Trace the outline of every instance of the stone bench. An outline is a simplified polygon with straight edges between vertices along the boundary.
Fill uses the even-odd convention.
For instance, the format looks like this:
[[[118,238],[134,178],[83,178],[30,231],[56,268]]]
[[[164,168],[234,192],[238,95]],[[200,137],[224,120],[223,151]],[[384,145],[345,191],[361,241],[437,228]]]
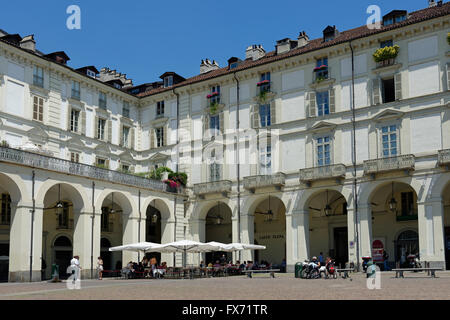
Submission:
[[[433,278],[437,277],[435,275],[436,270],[437,271],[443,271],[443,269],[441,268],[403,268],[401,269],[392,269],[396,274],[395,278],[404,278],[404,272],[410,271],[412,272],[425,271],[429,271],[430,276]]]
[[[269,273],[271,278],[275,278],[274,272],[280,272],[280,269],[266,269],[264,270],[243,270],[242,272],[247,274],[248,279],[249,278],[252,278],[252,273]]]
[[[353,272],[356,270],[353,268],[344,268],[340,269],[336,269],[336,272],[340,273],[339,274],[340,277],[342,272],[344,273],[344,274],[343,278],[345,279],[349,277],[349,272]]]

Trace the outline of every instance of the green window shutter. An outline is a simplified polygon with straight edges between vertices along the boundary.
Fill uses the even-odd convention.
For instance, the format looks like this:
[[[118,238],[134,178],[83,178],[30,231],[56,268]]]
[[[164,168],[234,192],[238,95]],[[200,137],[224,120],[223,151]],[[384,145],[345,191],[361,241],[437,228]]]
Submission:
[[[372,84],[373,100],[373,105],[376,105],[381,103],[381,93],[380,79],[378,78],[376,78],[372,80]]]
[[[260,120],[259,109],[259,105],[255,105],[253,106],[252,119],[252,128],[256,129],[259,128],[260,128]]]
[[[314,92],[310,92],[308,95],[308,111],[307,113],[308,117],[316,117],[316,93]]]
[[[333,88],[329,90],[329,107],[330,113],[335,113],[336,111],[336,109],[335,104],[336,106],[335,99],[335,89]]]
[[[80,114],[81,119],[81,123],[80,132],[84,135],[86,135],[86,113],[85,111],[81,111]]]
[[[402,84],[401,73],[397,73],[394,78],[395,84],[395,99],[397,100],[401,100],[402,98]]]

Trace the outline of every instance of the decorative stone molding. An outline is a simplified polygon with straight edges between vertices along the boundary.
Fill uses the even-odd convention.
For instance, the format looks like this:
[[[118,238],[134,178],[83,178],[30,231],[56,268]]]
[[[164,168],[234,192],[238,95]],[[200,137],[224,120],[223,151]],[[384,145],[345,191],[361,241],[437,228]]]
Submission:
[[[271,187],[275,187],[280,190],[285,184],[285,174],[281,172],[270,175],[261,175],[244,177],[244,188],[253,192],[258,188]]]
[[[220,193],[224,195],[225,198],[230,191],[231,193],[232,183],[232,182],[228,180],[221,180],[223,181],[218,181],[196,184],[194,186],[194,194],[198,196],[203,197],[207,194],[215,194]]]
[[[402,155],[400,156],[370,160],[364,161],[364,175],[373,175],[384,172],[404,170],[409,172],[415,170],[415,159],[414,155]]]
[[[299,173],[300,175],[300,182],[309,184],[313,181],[332,179],[338,179],[336,180],[344,179],[346,175],[346,169],[345,165],[341,164],[336,164],[334,165],[315,167],[311,168],[301,169]]]

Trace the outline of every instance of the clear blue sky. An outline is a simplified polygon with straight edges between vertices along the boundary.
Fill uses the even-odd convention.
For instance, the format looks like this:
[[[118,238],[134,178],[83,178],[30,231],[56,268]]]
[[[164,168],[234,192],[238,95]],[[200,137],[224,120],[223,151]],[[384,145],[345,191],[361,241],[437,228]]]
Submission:
[[[342,1],[330,0],[314,1],[292,0],[229,0],[225,1],[213,0],[175,0],[171,1],[139,0],[120,1],[116,0],[23,0],[5,1],[1,2],[0,15],[0,28],[10,33],[19,33],[22,37],[33,33],[37,42],[37,48],[45,53],[64,50],[71,58],[69,65],[76,68],[88,65],[94,65],[99,69],[106,66],[127,74],[137,84],[159,80],[158,77],[166,71],[174,71],[187,78],[198,74],[201,59],[207,58],[216,60],[220,66],[225,66],[229,57],[236,56],[244,60],[246,46],[253,44],[262,44],[266,51],[273,51],[276,40],[288,37],[296,39],[300,31],[305,30],[311,39],[321,37],[322,30],[328,25],[335,25],[340,31],[364,25],[367,19],[366,8],[372,4],[380,5],[383,15],[394,9],[403,9],[414,11],[427,7],[427,0],[350,0]],[[66,26],[67,17],[66,8],[73,3],[81,7],[81,30],[68,30]]]

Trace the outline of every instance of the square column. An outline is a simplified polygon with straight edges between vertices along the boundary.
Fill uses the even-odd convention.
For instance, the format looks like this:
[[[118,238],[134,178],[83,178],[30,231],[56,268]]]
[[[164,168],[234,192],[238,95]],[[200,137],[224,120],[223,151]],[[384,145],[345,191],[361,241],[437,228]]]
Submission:
[[[73,256],[77,255],[80,257],[79,262],[80,260],[81,274],[80,272],[81,279],[97,278],[97,259],[100,254],[101,223],[101,212],[97,212],[94,218],[92,213],[84,212],[78,214],[76,209],[74,209],[74,225],[75,225],[73,237]]]
[[[42,244],[43,205],[36,205],[35,208],[33,223],[32,220],[32,203],[21,203],[17,204],[11,203],[12,216],[10,230],[9,282],[16,282],[41,281],[41,266]],[[30,277],[30,255],[32,260],[31,271],[31,280]]]
[[[232,218],[232,242],[235,243],[240,242],[239,237],[239,223],[238,218]],[[241,259],[242,253],[239,251],[237,251],[232,253],[232,258],[233,262],[234,262]]]
[[[124,245],[138,242],[138,234],[139,222],[138,224],[139,217],[123,214],[122,218],[123,228],[122,244]],[[138,253],[129,251],[122,251],[122,266],[126,266],[130,260],[131,261],[136,262],[138,259]]]
[[[359,256],[360,259],[359,264],[362,260],[361,259],[362,256],[372,256],[372,217],[371,210],[370,206],[366,205],[358,207],[357,227],[359,228],[359,251],[360,249]]]
[[[445,268],[445,253],[444,230],[444,212],[443,203],[441,198],[433,198],[428,201],[423,203],[418,203],[418,219],[419,241],[420,260],[430,262],[430,267],[440,267]]]
[[[348,252],[349,262],[352,263],[352,262],[356,265],[358,261],[358,254],[357,249],[358,243],[356,235],[355,211],[354,208],[347,208],[347,222],[348,244]],[[361,260],[361,256],[359,256],[359,260]]]
[[[252,215],[244,214],[246,215],[241,215],[241,242],[243,243],[254,244],[254,216]],[[243,261],[247,261],[249,260],[253,261],[253,257],[254,255],[252,250],[243,250],[241,254],[242,259]]]
[[[298,210],[293,212],[293,223],[292,227],[297,229],[297,258],[298,262],[302,262],[309,258],[310,245],[309,243],[310,239],[309,230],[309,212],[305,210]]]

